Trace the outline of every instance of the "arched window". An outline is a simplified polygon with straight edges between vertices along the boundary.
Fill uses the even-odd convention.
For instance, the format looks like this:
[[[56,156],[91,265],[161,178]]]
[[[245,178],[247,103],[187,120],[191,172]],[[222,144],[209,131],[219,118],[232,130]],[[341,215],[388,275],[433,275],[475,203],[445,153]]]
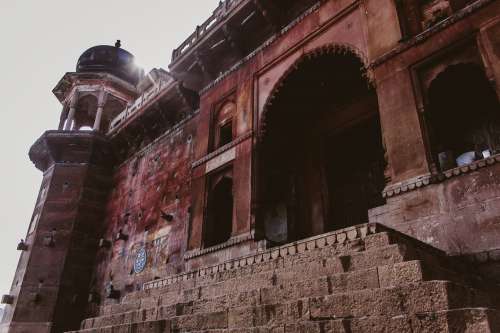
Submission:
[[[490,84],[483,70],[475,64],[459,64],[449,66],[432,81],[428,91],[428,106],[427,117],[429,124],[434,157],[441,169],[444,170],[470,163],[475,160],[485,158],[500,151],[500,111],[498,99],[496,93]]]
[[[236,112],[236,104],[230,101],[223,104],[220,108],[216,114],[214,121],[213,139],[214,143],[214,149],[219,148],[233,141],[234,135],[234,116]]]
[[[207,217],[204,229],[204,247],[210,247],[227,241],[230,239],[232,232],[233,210],[233,180],[228,176],[224,176],[221,178],[214,179],[214,183],[208,195]]]
[[[76,108],[76,112],[74,117],[74,121],[73,130],[91,130],[94,123],[98,100],[97,97],[92,94],[87,94],[79,98]]]

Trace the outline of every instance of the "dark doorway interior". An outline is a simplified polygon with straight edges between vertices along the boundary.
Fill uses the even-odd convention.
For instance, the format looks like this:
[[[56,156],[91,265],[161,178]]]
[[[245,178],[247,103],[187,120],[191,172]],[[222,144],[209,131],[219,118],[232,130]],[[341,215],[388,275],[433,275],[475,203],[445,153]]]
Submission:
[[[266,133],[261,139],[259,150],[259,219],[267,239],[276,244],[280,244],[320,234],[331,230],[366,222],[369,209],[384,203],[381,193],[384,186],[384,157],[378,113],[377,96],[363,75],[363,64],[354,54],[338,54],[326,53],[304,60],[283,82],[266,113]]]
[[[326,151],[326,171],[328,183],[330,206],[330,219],[328,229],[333,230],[368,222],[368,210],[386,203],[381,194],[385,186],[384,171],[385,167],[384,152],[381,140],[380,125],[377,117],[372,117],[327,138]]]
[[[233,208],[233,184],[232,179],[228,177],[220,179],[209,194],[208,201],[208,214],[204,232],[205,237],[204,246],[209,247],[228,241],[230,239],[232,232]]]

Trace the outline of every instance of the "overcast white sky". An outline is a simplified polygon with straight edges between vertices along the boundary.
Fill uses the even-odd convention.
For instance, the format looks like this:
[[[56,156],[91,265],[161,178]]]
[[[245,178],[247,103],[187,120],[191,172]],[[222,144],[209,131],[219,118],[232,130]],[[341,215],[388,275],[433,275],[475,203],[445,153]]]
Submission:
[[[77,59],[88,47],[104,44],[114,45],[116,39],[122,39],[122,47],[135,55],[137,60],[146,70],[156,67],[167,68],[173,50],[211,14],[220,0],[145,0],[141,1],[121,0],[88,0],[84,1],[68,0],[0,0],[0,121],[2,125],[0,132],[0,176],[0,294],[8,294],[19,256],[15,246],[26,233],[41,179],[41,174],[31,163],[27,155],[30,146],[45,130],[57,128],[61,107],[51,91],[65,72],[74,71]]]

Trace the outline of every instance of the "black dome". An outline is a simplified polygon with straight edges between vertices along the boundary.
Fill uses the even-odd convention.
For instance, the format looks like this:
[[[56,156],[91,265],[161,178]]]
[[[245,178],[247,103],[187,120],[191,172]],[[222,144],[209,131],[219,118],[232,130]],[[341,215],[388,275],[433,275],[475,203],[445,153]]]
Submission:
[[[136,85],[142,76],[142,69],[135,65],[133,55],[120,47],[105,45],[99,45],[91,48],[85,51],[80,57],[77,63],[76,72],[106,72],[111,73],[135,85]]]

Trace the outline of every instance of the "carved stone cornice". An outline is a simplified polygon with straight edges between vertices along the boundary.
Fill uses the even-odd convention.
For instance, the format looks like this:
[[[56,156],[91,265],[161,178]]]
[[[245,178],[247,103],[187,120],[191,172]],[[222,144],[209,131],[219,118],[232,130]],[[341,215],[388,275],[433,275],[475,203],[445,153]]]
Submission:
[[[224,249],[255,239],[255,232],[251,232],[245,234],[232,237],[227,241],[218,245],[206,248],[189,251],[184,255],[184,260],[188,260],[205,255],[211,253],[217,252]]]
[[[391,197],[421,188],[430,184],[433,183],[433,177],[430,173],[426,175],[419,176],[409,179],[408,179],[398,183],[389,185],[383,190],[382,194],[385,199]]]
[[[252,137],[253,131],[251,131],[240,136],[228,144],[218,149],[198,160],[192,163],[192,168],[195,168],[203,164],[216,157],[229,150],[238,145],[244,141]]]

